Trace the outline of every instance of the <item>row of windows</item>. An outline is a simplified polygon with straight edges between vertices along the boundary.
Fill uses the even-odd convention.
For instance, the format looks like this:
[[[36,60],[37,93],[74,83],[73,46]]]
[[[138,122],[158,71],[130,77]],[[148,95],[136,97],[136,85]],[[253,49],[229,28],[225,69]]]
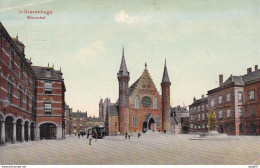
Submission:
[[[193,115],[191,115],[190,118],[191,121],[196,120],[194,119],[201,120],[201,119],[204,120],[205,118],[205,113],[201,113],[203,114]],[[255,115],[255,109],[253,108],[249,108],[249,113],[250,117],[254,117]],[[226,111],[226,118],[230,118],[231,116],[231,111],[232,110],[228,109]],[[223,112],[224,111],[219,111],[218,114],[218,118],[221,119],[222,119],[224,115]],[[243,112],[242,108],[239,108],[239,117],[242,117],[243,113]],[[206,117],[208,117],[208,113],[206,113]]]
[[[255,100],[255,90],[252,90],[248,91],[248,99],[251,100]],[[243,94],[242,92],[238,92],[238,100],[239,102],[243,102]],[[222,104],[223,102],[223,96],[219,96],[218,99],[218,104]],[[226,102],[230,102],[230,94],[227,94],[226,97]],[[212,108],[215,104],[215,100],[214,97],[211,101],[211,106]],[[260,87],[258,90],[259,98],[260,96]]]
[[[18,74],[21,79],[23,79],[24,65],[21,59],[17,56],[15,52],[8,43],[9,60],[8,65],[11,70],[12,71],[14,72],[15,71],[14,56],[16,56],[17,57],[19,61],[18,64],[19,74]],[[25,74],[26,79],[24,80],[28,83],[26,84],[30,86],[30,80],[29,79],[30,75],[27,69],[25,70],[26,76]],[[0,41],[1,42],[0,45],[0,49],[2,49],[2,41],[1,43],[2,38]],[[3,40],[5,41],[4,37]],[[31,85],[32,87],[33,85],[33,84]],[[2,58],[2,55],[1,56]]]
[[[254,117],[255,115],[255,109],[253,108],[249,108],[249,115],[250,117]],[[232,117],[231,116],[231,111],[228,109],[226,112],[226,118]],[[239,117],[242,117],[243,113],[243,109],[241,108],[238,109]],[[219,119],[222,119],[223,117],[223,111],[219,111],[218,114]]]
[[[190,108],[190,112],[197,112],[204,111],[208,109],[208,104],[205,105],[207,106],[203,105],[196,107]]]
[[[198,125],[194,124],[190,124],[190,127],[194,129],[203,129],[207,128],[208,124],[206,123],[202,123],[204,124],[199,125],[201,124]]]
[[[230,102],[231,98],[231,94],[229,92],[226,96],[226,103]],[[223,101],[223,96],[219,96],[218,99],[218,104],[222,104],[224,100]],[[215,103],[215,99],[213,99],[215,98],[211,99],[211,107],[214,107]]]
[[[191,122],[192,121],[197,119],[198,120],[206,120],[204,119],[208,117],[208,113],[203,113],[201,114],[195,115],[191,115],[190,118]]]
[[[8,100],[11,102],[9,103],[13,103],[13,86],[9,81],[8,84]],[[21,90],[18,90],[18,106],[21,107],[22,107],[23,103],[23,94]],[[29,111],[29,100],[30,100],[28,95],[26,95],[26,111]]]

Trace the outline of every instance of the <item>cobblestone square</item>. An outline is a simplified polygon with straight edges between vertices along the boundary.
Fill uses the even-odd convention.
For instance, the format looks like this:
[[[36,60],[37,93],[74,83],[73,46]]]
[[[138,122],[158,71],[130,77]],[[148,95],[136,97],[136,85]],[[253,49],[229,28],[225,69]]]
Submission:
[[[78,139],[78,136],[67,136],[65,140],[51,140],[33,141],[24,143],[10,144],[0,148],[1,157],[0,158],[0,164],[16,165],[110,165],[114,164],[117,165],[146,165],[150,164],[155,165],[237,165],[252,165],[253,163],[258,164],[260,163],[260,136],[229,136],[226,138],[214,140],[189,140],[197,135],[181,134],[165,134],[156,132],[158,133],[150,133],[142,134],[139,139],[135,133],[130,139],[126,140],[124,136],[108,136],[103,139],[92,140],[92,145],[89,145],[89,140],[85,137]]]

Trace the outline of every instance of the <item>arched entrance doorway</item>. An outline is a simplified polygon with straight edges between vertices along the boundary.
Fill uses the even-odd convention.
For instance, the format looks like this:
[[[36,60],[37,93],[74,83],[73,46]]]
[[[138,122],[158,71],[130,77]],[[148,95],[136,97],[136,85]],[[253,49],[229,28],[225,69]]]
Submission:
[[[148,130],[154,130],[154,128],[155,124],[153,123],[155,123],[153,118],[150,118],[149,122],[148,123]]]
[[[45,124],[41,124],[40,127],[40,137],[41,141],[43,139],[56,139],[56,132],[57,128],[55,124],[51,123],[43,123]]]
[[[256,135],[256,125],[252,123],[248,125],[250,126],[248,127],[249,131],[249,135]]]
[[[22,126],[23,122],[22,119],[18,119],[16,123],[16,140],[22,142]]]
[[[6,116],[5,123],[5,138],[6,142],[12,142],[13,140],[13,123],[14,119],[10,116],[8,116],[7,118]]]
[[[149,114],[147,114],[143,123],[143,131],[147,131],[146,132],[149,130],[156,130],[156,126],[155,122],[153,118],[153,116],[150,112]]]
[[[31,123],[31,124],[30,128],[31,126],[30,131],[31,131],[30,134],[31,138],[30,136],[32,142],[33,141],[35,140],[34,129],[34,123]]]
[[[24,128],[24,140],[27,141],[29,140],[28,130],[29,128],[28,129],[29,123],[28,121],[25,121]]]
[[[224,130],[222,125],[219,125],[218,130],[219,133],[224,133]]]

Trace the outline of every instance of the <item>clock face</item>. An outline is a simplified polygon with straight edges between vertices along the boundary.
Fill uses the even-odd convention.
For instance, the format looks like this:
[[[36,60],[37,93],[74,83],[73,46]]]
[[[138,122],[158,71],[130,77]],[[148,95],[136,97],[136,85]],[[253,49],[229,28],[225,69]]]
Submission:
[[[152,101],[152,99],[151,98],[146,96],[147,97],[143,97],[141,102],[143,107],[147,108],[148,107],[151,105]]]

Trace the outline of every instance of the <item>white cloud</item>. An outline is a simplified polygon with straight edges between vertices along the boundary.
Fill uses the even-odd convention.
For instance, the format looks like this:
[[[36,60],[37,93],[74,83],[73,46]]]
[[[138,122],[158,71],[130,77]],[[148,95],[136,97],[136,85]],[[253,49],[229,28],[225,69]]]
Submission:
[[[54,0],[44,0],[46,1],[39,2],[35,2],[22,5],[9,7],[1,8],[0,7],[0,11],[6,11],[19,8],[31,6],[34,6],[42,4],[48,3]]]
[[[126,23],[126,24],[130,24],[139,19],[139,17],[129,16],[129,14],[128,14],[124,11],[123,10],[121,11],[120,12],[116,14],[115,19],[117,22]]]
[[[82,63],[91,61],[91,57],[92,58],[99,55],[100,52],[103,51],[104,47],[103,49],[103,42],[101,41],[95,41],[91,43],[89,43],[91,44],[86,47],[81,48],[77,54],[75,55],[75,59],[77,59],[77,60],[82,62]]]

